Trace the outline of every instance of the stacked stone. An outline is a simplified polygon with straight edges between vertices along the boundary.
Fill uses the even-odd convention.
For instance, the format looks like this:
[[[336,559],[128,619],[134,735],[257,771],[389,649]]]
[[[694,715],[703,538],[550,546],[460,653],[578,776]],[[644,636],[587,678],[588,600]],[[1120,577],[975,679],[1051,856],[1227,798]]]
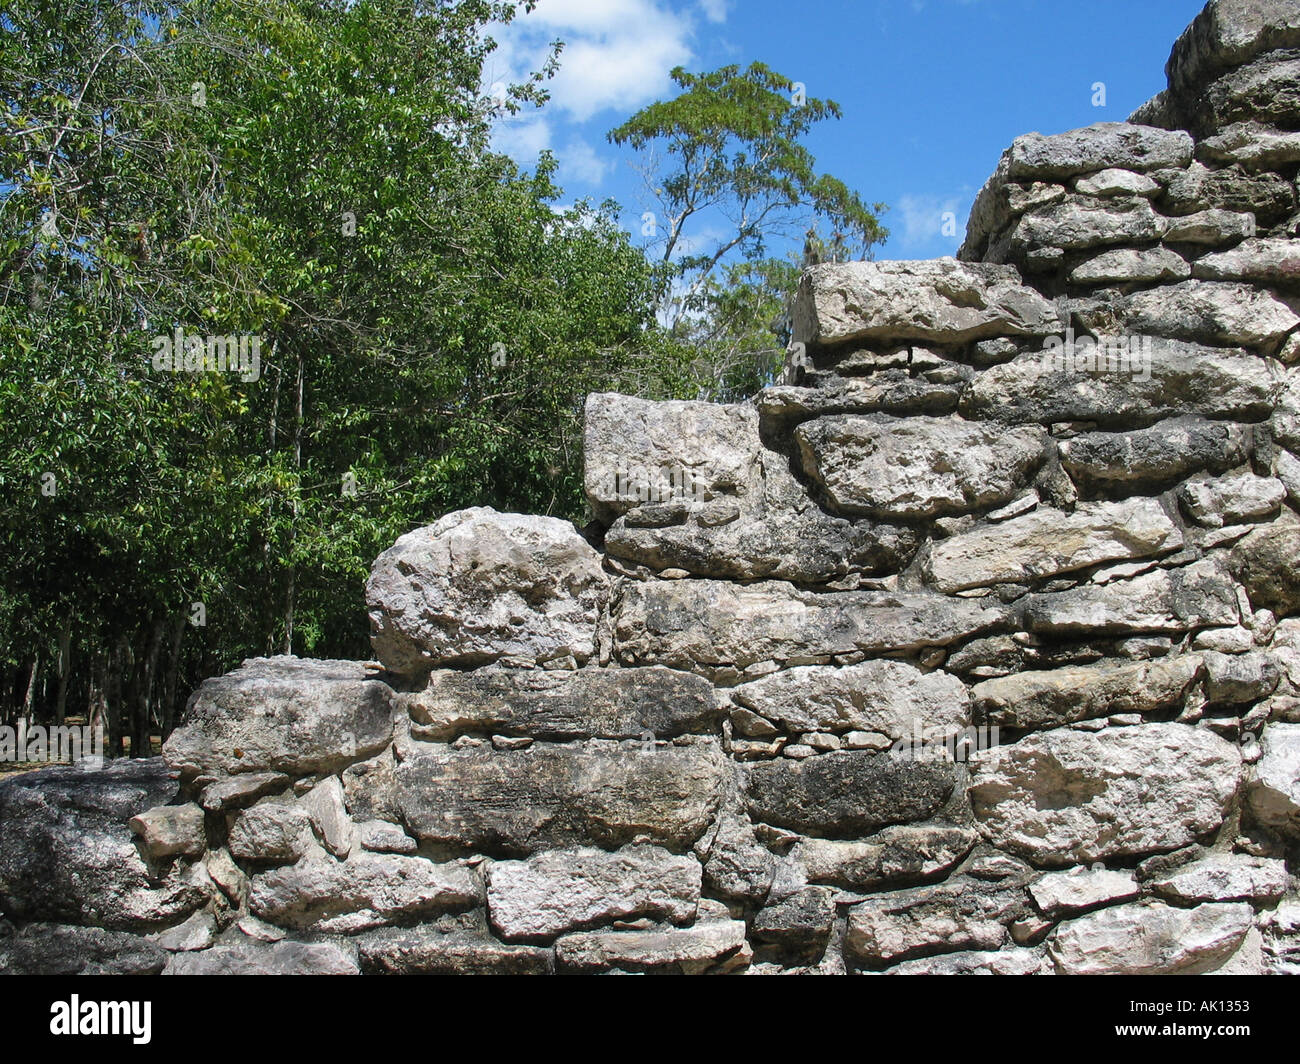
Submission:
[[[583,534],[562,520],[466,509],[403,537],[377,561],[366,589],[378,665],[260,658],[201,686],[160,761],[32,774],[0,784],[0,966],[15,970],[129,971],[1155,973],[1300,972],[1300,899],[1292,873],[1300,831],[1300,285],[1296,180],[1300,162],[1300,11],[1277,0],[1218,0],[1174,45],[1167,90],[1126,122],[1016,140],[977,200],[959,259],[818,265],[802,278],[788,381],[736,406],[591,395],[586,406],[585,485],[597,525]]]

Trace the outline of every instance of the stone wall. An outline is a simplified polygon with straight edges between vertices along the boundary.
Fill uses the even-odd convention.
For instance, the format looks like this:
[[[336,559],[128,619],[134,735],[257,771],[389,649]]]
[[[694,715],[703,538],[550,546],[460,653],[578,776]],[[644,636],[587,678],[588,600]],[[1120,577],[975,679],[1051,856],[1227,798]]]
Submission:
[[[0,783],[0,967],[13,971],[582,972],[1200,973],[1300,971],[1300,571],[1300,7],[1277,0],[1219,0],[1174,45],[1166,90],[1126,122],[1016,139],[977,198],[958,259],[821,265],[803,277],[787,381],[734,406],[591,395],[586,406],[585,485],[597,523],[582,532],[559,520],[468,509],[404,536],[377,560],[366,590],[378,664],[267,658],[202,684],[160,760],[37,773]]]

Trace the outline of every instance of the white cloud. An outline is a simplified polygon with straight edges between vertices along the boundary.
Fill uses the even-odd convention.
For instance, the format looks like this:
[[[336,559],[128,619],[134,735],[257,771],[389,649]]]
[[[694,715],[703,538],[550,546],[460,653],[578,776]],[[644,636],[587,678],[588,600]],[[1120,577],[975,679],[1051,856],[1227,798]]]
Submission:
[[[726,21],[730,0],[700,0],[700,5],[707,20],[713,23],[721,23]]]
[[[929,251],[940,245],[956,248],[964,237],[967,212],[963,209],[964,197],[957,195],[943,197],[931,194],[913,195],[909,194],[901,197],[883,220],[891,230],[890,245],[897,243],[898,249],[904,251]],[[944,233],[945,222],[951,222],[949,235]],[[893,223],[901,220],[901,226]]]
[[[498,80],[521,81],[531,71],[542,67],[551,41],[558,38],[565,42],[557,75],[545,84],[551,95],[551,107],[580,122],[608,109],[623,115],[674,90],[668,72],[677,65],[689,65],[694,56],[689,41],[694,26],[689,16],[671,10],[664,0],[541,0],[535,10],[492,32],[500,47],[489,59],[485,73],[487,85]],[[718,8],[721,0],[707,0],[706,11]]]
[[[539,153],[552,146],[553,134],[550,123],[546,118],[538,114],[528,115],[522,113],[509,119],[498,122],[492,129],[492,148],[509,156],[522,166],[530,166],[536,162]]]
[[[560,163],[559,174],[562,179],[575,180],[591,186],[599,185],[614,164],[612,160],[601,158],[590,144],[582,140],[573,140],[557,153]]]

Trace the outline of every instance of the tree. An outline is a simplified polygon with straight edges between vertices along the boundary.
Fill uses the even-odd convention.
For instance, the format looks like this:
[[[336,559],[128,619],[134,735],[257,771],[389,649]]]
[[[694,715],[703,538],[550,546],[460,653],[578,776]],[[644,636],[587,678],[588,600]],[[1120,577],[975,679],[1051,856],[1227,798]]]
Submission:
[[[790,238],[817,216],[829,222],[841,239],[864,255],[887,236],[877,217],[884,205],[868,206],[840,180],[816,170],[815,159],[802,141],[816,124],[842,115],[838,104],[805,96],[801,86],[757,61],[743,71],[733,64],[698,76],[678,67],[670,74],[682,92],[673,99],[650,104],[608,134],[609,141],[645,153],[642,174],[658,208],[650,218],[663,274],[661,297],[665,316],[672,322],[701,309],[707,282],[731,254],[750,260],[766,259],[770,242],[777,236]],[[730,223],[727,235],[705,247],[696,247],[687,229],[690,223],[716,214]]]
[[[148,752],[151,733],[166,732],[189,688],[251,654],[286,652],[357,658],[369,654],[361,588],[371,560],[403,532],[470,503],[581,517],[579,411],[586,391],[629,386],[658,397],[682,385],[679,370],[654,339],[652,268],[616,223],[613,205],[581,204],[557,214],[553,158],[526,174],[487,147],[494,102],[480,90],[489,27],[526,5],[485,0],[217,0],[105,5],[69,0],[14,0],[0,17],[0,368],[0,548],[9,560],[0,594],[5,713],[27,701],[49,714],[60,701],[107,706],[111,751]],[[160,369],[150,360],[155,343],[181,329],[185,336],[258,339],[258,374]],[[546,69],[508,92],[509,108],[542,102]]]

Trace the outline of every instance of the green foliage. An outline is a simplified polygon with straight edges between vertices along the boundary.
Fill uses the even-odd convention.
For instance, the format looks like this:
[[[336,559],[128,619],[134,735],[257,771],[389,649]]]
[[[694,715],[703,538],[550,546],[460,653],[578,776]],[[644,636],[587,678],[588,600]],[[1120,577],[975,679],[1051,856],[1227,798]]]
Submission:
[[[660,263],[653,263],[618,224],[618,204],[582,202],[560,211],[552,156],[527,173],[488,146],[496,102],[481,95],[482,65],[494,46],[487,30],[533,5],[512,0],[191,0],[102,4],[78,0],[11,0],[0,13],[0,542],[8,562],[0,600],[0,719],[12,715],[32,687],[38,710],[105,708],[115,750],[128,737],[137,753],[169,725],[195,683],[256,653],[368,657],[362,586],[373,558],[406,531],[468,504],[582,519],[580,409],[588,391],[616,390],[647,397],[742,398],[770,381],[788,334],[788,307],[799,264],[763,256],[782,215],[811,211],[868,245],[884,235],[858,197],[816,168],[799,138],[838,108],[816,100],[789,107],[787,80],[759,65],[697,77],[676,71],[682,97],[647,108],[612,136],[639,149],[664,140],[676,168],[661,180],[674,219]],[[238,338],[261,359],[241,372],[171,368],[154,358],[178,329],[187,338]],[[708,209],[736,209],[737,239],[709,253],[677,256],[686,221]],[[538,72],[507,91],[508,110],[542,106],[560,46]],[[688,313],[665,329],[656,310],[685,267],[692,271]]]
[[[677,303],[674,317],[699,312],[709,299],[703,289],[716,268],[734,253],[749,261],[764,260],[774,235],[789,235],[819,216],[829,222],[841,240],[865,253],[888,235],[877,217],[884,205],[868,206],[841,181],[816,169],[815,159],[803,141],[814,125],[842,115],[838,103],[807,97],[796,83],[756,61],[743,71],[733,64],[699,76],[676,67],[671,76],[681,91],[675,98],[650,104],[607,135],[610,141],[644,153],[643,174],[657,201],[664,231],[658,243],[665,272],[665,301]],[[728,234],[710,246],[679,254],[689,240],[688,224],[702,216],[723,216],[730,227]],[[670,283],[680,277],[675,297]]]

